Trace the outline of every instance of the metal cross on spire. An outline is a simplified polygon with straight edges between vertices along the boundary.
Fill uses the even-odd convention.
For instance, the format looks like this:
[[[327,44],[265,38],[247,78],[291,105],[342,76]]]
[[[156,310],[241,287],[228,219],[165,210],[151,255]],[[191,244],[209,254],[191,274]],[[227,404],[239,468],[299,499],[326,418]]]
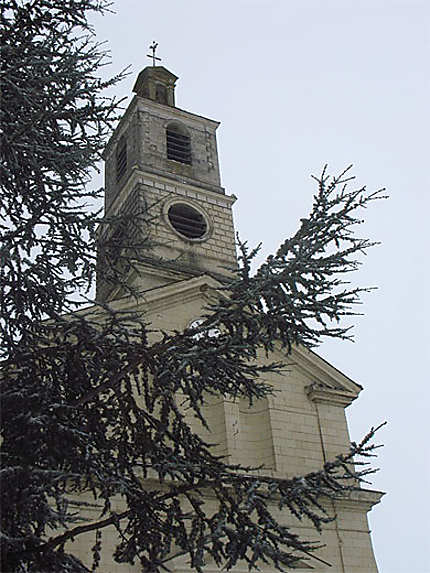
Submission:
[[[151,58],[153,61],[153,66],[156,66],[156,60],[161,62],[161,58],[155,56],[155,53],[158,46],[158,43],[154,41],[153,42],[149,48],[152,52],[152,55],[148,54],[147,57]]]

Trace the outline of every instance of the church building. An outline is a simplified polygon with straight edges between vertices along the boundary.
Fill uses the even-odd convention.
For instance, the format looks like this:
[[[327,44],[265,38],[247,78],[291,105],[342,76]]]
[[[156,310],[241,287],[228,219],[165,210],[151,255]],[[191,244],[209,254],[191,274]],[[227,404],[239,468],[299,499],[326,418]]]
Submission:
[[[140,73],[133,89],[135,95],[105,149],[106,177],[105,213],[110,217],[144,211],[151,214],[151,222],[142,238],[148,246],[139,256],[138,268],[130,268],[127,281],[140,295],[138,304],[134,297],[128,297],[130,305],[139,305],[154,330],[184,329],[199,320],[213,290],[236,263],[235,234],[232,211],[236,196],[227,194],[221,184],[216,135],[219,122],[181,109],[175,105],[175,84],[178,78],[162,66],[149,66]],[[248,465],[265,465],[259,472],[275,477],[291,477],[320,469],[325,462],[348,450],[350,442],[345,411],[363,388],[311,351],[297,346],[288,358],[290,369],[283,375],[267,375],[266,380],[275,387],[276,393],[249,406],[248,401],[213,398],[206,412],[211,432],[209,441],[217,443],[216,452],[227,457],[228,461]],[[330,512],[338,518],[325,526],[321,536],[308,524],[299,522],[287,514],[284,519],[304,538],[319,541],[325,546],[315,554],[318,559],[308,558],[297,570],[313,570],[317,573],[368,573],[377,572],[366,513],[383,497],[381,492],[362,489],[330,505]],[[102,263],[97,286],[97,296],[100,301],[119,299],[124,294],[109,281],[109,272]],[[106,550],[100,567],[103,573],[131,573],[139,568],[114,563],[105,537]],[[190,571],[186,559],[169,564],[170,569],[179,573]],[[214,565],[207,564],[207,571],[211,573],[220,570]],[[285,360],[285,356],[275,352],[272,360]],[[247,565],[236,566],[235,571],[247,571]],[[263,566],[264,573],[274,573],[274,568]]]

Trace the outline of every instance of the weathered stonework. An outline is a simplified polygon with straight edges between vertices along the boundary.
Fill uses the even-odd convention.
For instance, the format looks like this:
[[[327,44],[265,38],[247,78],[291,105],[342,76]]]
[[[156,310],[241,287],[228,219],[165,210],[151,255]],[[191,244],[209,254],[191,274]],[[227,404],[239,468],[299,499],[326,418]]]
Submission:
[[[131,103],[106,149],[106,212],[112,216],[136,202],[150,215],[151,222],[142,232],[146,232],[151,244],[141,255],[139,273],[130,274],[129,280],[141,291],[140,301],[122,296],[119,291],[104,294],[116,299],[118,307],[131,308],[144,312],[154,331],[182,330],[198,317],[218,286],[220,277],[236,264],[234,228],[231,209],[236,197],[226,195],[220,183],[215,131],[219,123],[137,95]],[[275,394],[250,406],[246,402],[210,397],[205,411],[211,432],[203,428],[191,417],[190,424],[211,442],[217,443],[216,453],[224,455],[231,462],[264,467],[255,472],[278,477],[291,477],[320,469],[323,463],[349,448],[349,435],[344,409],[359,395],[361,387],[311,351],[296,346],[288,358],[289,369],[281,375],[268,374],[264,379],[273,386]],[[371,573],[377,571],[366,514],[383,496],[380,492],[361,490],[328,505],[327,510],[339,517],[325,527],[320,537],[309,522],[298,522],[287,512],[279,513],[280,521],[290,525],[304,537],[320,541],[326,545],[312,558],[302,564],[297,570],[311,569],[317,573]],[[178,200],[199,210],[207,220],[207,230],[199,240],[188,239],[176,231],[167,218],[168,206]],[[192,165],[169,160],[166,151],[166,128],[170,121],[180,121],[191,135]],[[138,567],[116,564],[110,559],[117,540],[114,531],[104,533],[104,549],[101,570],[105,573],[122,573],[138,571]],[[128,138],[127,173],[117,182],[115,176],[115,151],[121,136]],[[89,562],[89,548],[95,543],[92,535],[75,541],[81,557]],[[169,564],[173,571],[188,573],[187,561],[181,558]],[[283,351],[278,349],[265,361],[286,360]],[[209,562],[205,570],[209,572],[220,570]],[[263,573],[275,573],[273,568],[262,565]],[[244,565],[236,567],[234,571],[248,570]]]

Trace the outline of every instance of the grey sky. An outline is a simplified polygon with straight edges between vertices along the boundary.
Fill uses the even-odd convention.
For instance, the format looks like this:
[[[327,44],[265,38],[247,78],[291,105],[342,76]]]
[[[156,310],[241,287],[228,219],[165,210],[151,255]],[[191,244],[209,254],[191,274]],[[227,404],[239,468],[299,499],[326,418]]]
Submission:
[[[387,187],[391,198],[368,209],[360,233],[383,242],[366,257],[364,268],[350,278],[358,284],[379,285],[379,290],[367,296],[355,329],[356,343],[324,343],[318,352],[366,388],[348,411],[352,439],[359,439],[371,426],[386,420],[390,423],[379,435],[385,446],[376,462],[382,470],[374,477],[372,487],[389,492],[370,515],[376,557],[382,573],[430,573],[428,544],[430,525],[428,516],[429,456],[429,379],[426,356],[429,352],[428,318],[429,180],[428,163],[430,123],[428,108],[430,99],[428,75],[430,4],[427,0],[156,0],[122,0],[115,3],[116,15],[96,20],[98,38],[108,40],[113,59],[111,75],[130,64],[133,72],[115,93],[129,96],[138,71],[150,63],[146,55],[152,39],[158,41],[163,64],[180,78],[177,85],[177,106],[222,122],[218,134],[222,179],[227,193],[236,193],[235,221],[242,238],[253,244],[263,241],[265,254],[275,250],[278,243],[296,230],[298,220],[309,212],[314,187],[309,174],[319,172],[326,161],[333,173],[354,162],[358,183],[372,188]]]

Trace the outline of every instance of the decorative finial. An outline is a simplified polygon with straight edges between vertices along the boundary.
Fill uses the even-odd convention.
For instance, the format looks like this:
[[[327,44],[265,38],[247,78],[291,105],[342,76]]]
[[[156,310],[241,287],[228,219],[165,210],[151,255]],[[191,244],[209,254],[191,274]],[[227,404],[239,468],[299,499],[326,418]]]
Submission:
[[[153,62],[153,66],[156,66],[156,60],[161,61],[161,58],[155,56],[155,53],[158,46],[158,43],[154,41],[153,42],[151,46],[149,46],[149,48],[152,52],[152,55],[147,55],[147,57],[152,58]]]

